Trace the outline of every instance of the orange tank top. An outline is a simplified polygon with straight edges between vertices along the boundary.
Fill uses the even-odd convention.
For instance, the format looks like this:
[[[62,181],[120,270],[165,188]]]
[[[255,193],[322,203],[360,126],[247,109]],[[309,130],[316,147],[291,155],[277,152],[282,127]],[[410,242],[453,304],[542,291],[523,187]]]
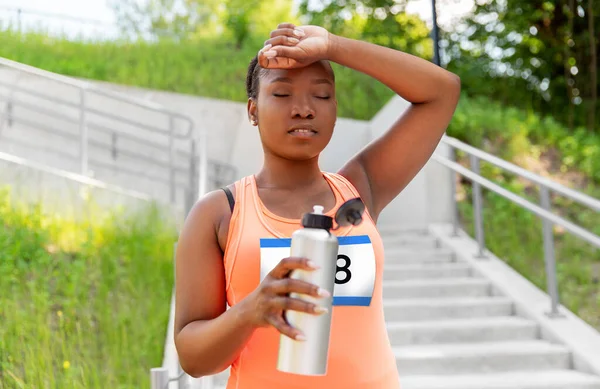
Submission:
[[[334,231],[340,242],[337,279],[334,292],[328,366],[327,374],[323,376],[305,376],[281,372],[276,369],[280,334],[275,328],[257,328],[233,364],[226,389],[396,389],[400,387],[395,358],[391,348],[385,323],[382,301],[382,280],[384,260],[384,251],[381,237],[367,210],[361,225],[347,227]],[[233,306],[253,291],[278,261],[290,254],[289,244],[292,233],[300,227],[300,220],[282,218],[270,212],[260,200],[254,175],[236,181],[236,202],[230,222],[227,245],[224,258],[228,305]],[[326,214],[332,217],[344,201],[360,196],[352,184],[339,174],[322,172],[335,194],[336,206]]]

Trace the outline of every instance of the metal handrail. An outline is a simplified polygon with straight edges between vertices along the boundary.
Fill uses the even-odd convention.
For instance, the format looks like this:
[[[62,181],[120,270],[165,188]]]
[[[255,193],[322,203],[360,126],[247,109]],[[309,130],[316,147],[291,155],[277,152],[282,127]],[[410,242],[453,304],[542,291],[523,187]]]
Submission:
[[[207,136],[204,129],[199,129],[198,137],[201,149],[197,150],[194,134],[194,122],[190,117],[164,107],[158,104],[102,89],[90,83],[43,70],[0,57],[0,65],[16,71],[18,75],[26,74],[40,77],[79,90],[79,103],[74,103],[63,98],[20,86],[0,82],[2,86],[9,88],[11,94],[15,91],[75,110],[67,113],[55,111],[16,99],[12,97],[7,98],[7,112],[0,112],[3,117],[60,136],[79,139],[79,156],[81,165],[80,174],[88,175],[89,162],[97,162],[89,158],[89,146],[99,146],[113,151],[113,159],[117,158],[115,153],[146,162],[150,159],[168,168],[171,202],[176,203],[176,189],[179,185],[176,175],[185,170],[189,171],[188,184],[182,187],[186,192],[186,209],[189,210],[195,199],[206,191],[207,168],[206,143]],[[86,103],[88,94],[100,96],[167,116],[167,128],[161,128],[138,121],[130,117],[124,117],[92,108]],[[112,129],[107,126],[92,122],[92,116],[118,123],[122,126],[159,134],[166,137],[167,142],[161,146],[165,153],[160,161],[156,160],[157,155],[144,156],[138,153],[129,152],[121,147],[118,151],[117,137],[158,149],[161,145],[147,139],[147,136],[138,136],[130,131],[123,131],[118,128]],[[13,114],[13,105],[54,118],[78,125],[78,134],[54,128],[47,123],[38,123],[25,117]],[[114,140],[111,145],[103,144],[90,138],[90,130],[112,134]],[[189,140],[191,149],[183,153],[174,143],[175,139]],[[185,168],[178,164],[176,157],[186,156]],[[114,167],[118,167],[125,174],[135,174],[116,163]]]
[[[113,92],[101,90],[93,85],[81,82],[82,86],[71,83],[65,84],[77,88],[83,88],[87,91],[119,101],[128,103],[143,108],[159,112],[184,121],[188,124],[188,128],[184,134],[178,135],[176,137],[184,139],[191,135],[193,127],[193,121],[188,117],[176,112],[165,109],[163,107],[147,101],[123,96]],[[47,96],[36,91],[16,85],[9,86],[5,83],[0,81],[1,86],[9,87],[14,90],[39,98],[44,99],[50,102],[57,103],[71,107],[75,109],[79,108],[79,105],[54,96]],[[114,115],[91,108],[87,108],[87,112],[107,117],[114,120],[126,122],[133,125],[139,126],[154,132],[164,132],[156,128],[124,118],[120,118]],[[37,71],[31,72],[27,71],[26,73],[38,76],[46,77],[38,73],[46,71],[43,71],[33,67]],[[64,81],[52,78],[48,78],[54,81],[62,83]],[[0,58],[0,65],[6,65],[2,62],[6,59]],[[18,64],[24,67],[28,65]],[[61,78],[65,76],[55,75]],[[15,70],[23,71],[20,68]],[[5,61],[14,62],[9,60]]]
[[[77,134],[33,121],[12,113],[4,113],[0,111],[0,118],[4,117],[61,137],[65,139],[74,140],[78,138]],[[167,161],[162,161],[144,156],[144,154],[129,150],[120,150],[118,155],[129,156],[159,166],[164,164]],[[164,149],[164,145],[159,144],[159,143],[138,138],[132,135],[126,134],[118,134],[119,138],[132,140],[142,145],[159,150]],[[104,150],[110,151],[113,150],[113,145],[93,139],[89,139],[89,144]],[[111,130],[103,126],[88,122],[88,127],[98,129],[98,131],[107,134],[113,134],[115,130]],[[179,155],[190,159],[190,154],[184,151],[185,150],[174,150]],[[58,114],[49,115],[75,124],[78,122],[68,118],[60,117]],[[45,110],[39,109],[31,109],[40,113],[45,113]],[[188,170],[188,168],[174,166],[174,168]],[[28,105],[18,104],[28,108]],[[61,153],[57,149],[56,153]]]
[[[480,159],[488,162],[507,171],[518,175],[540,185],[542,185],[555,192],[589,207],[600,212],[600,201],[583,193],[574,190],[557,183],[553,181],[533,173],[525,169],[508,162],[474,147],[462,142],[457,139],[449,137],[444,137],[443,142],[459,150],[463,151]]]
[[[62,170],[47,166],[47,165],[35,162],[6,153],[0,152],[0,161],[6,161],[21,166],[29,168],[72,181],[92,187],[109,191],[118,194],[146,201],[152,201],[153,199],[149,195],[139,192],[122,188],[118,186],[112,185],[105,182],[75,173]]]
[[[544,257],[547,281],[547,289],[551,299],[551,309],[547,316],[556,317],[564,316],[558,311],[559,301],[553,231],[553,225],[562,226],[565,230],[600,249],[600,236],[557,215],[552,212],[550,202],[550,190],[576,201],[596,211],[600,210],[600,201],[577,191],[566,187],[464,143],[454,138],[444,136],[440,142],[450,147],[450,159],[437,152],[433,154],[432,159],[473,182],[473,197],[475,232],[479,248],[478,258],[485,258],[485,238],[483,226],[482,197],[481,188],[482,186],[507,199],[541,218],[543,223],[543,231]],[[481,176],[479,165],[480,160],[487,161],[502,169],[538,184],[540,191],[540,205],[535,204]],[[453,201],[453,218],[454,235],[458,236],[458,205],[455,197],[456,191],[456,182],[453,174],[451,182]],[[461,150],[470,156],[471,170],[456,162],[456,150]]]

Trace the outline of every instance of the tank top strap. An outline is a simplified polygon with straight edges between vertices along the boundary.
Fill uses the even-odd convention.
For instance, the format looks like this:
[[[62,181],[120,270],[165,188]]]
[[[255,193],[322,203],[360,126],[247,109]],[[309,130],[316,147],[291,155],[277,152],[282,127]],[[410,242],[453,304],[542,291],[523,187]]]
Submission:
[[[324,172],[323,174],[330,180],[343,195],[344,199],[346,200],[351,198],[360,197],[359,193],[353,185],[343,176],[337,173]]]
[[[226,291],[229,295],[231,283],[232,273],[235,266],[235,262],[238,257],[238,252],[244,228],[246,223],[249,205],[248,202],[251,197],[248,193],[248,177],[244,177],[234,183],[235,191],[235,202],[233,211],[230,218],[228,230],[226,248],[223,256],[226,284]],[[235,297],[233,294],[231,301],[235,302]]]

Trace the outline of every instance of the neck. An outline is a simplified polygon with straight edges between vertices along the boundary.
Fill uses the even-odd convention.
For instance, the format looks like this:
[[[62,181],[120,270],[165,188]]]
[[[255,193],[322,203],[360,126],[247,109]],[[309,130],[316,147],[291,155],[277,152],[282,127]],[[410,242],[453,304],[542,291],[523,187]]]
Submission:
[[[265,152],[263,167],[256,176],[256,180],[258,187],[263,188],[292,190],[313,185],[320,180],[322,180],[322,174],[318,162],[318,156],[309,160],[297,161],[282,158]]]

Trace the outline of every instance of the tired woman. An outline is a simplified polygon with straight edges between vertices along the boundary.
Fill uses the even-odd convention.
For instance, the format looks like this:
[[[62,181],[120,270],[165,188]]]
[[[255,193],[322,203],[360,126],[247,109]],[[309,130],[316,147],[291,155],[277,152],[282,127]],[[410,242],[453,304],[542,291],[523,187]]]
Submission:
[[[250,64],[247,77],[248,119],[258,129],[264,152],[264,163],[259,171],[202,197],[190,212],[180,236],[176,256],[176,296],[175,343],[183,370],[195,377],[216,374],[232,366],[227,389],[398,389],[401,383],[386,329],[382,302],[383,246],[376,225],[379,215],[415,176],[430,158],[451,120],[459,99],[461,82],[457,76],[423,59],[392,49],[335,35],[320,27],[280,24]],[[315,204],[322,205],[330,217],[345,201],[359,196],[367,207],[361,225],[344,227],[334,232],[338,236],[368,236],[370,244],[363,263],[373,268],[374,280],[360,280],[361,272],[352,273],[357,281],[370,282],[372,294],[365,299],[333,306],[327,374],[318,376],[295,375],[277,370],[278,347],[281,334],[301,342],[305,335],[285,321],[283,311],[293,310],[315,315],[324,314],[321,306],[288,296],[291,292],[320,298],[332,297],[315,286],[287,276],[294,269],[313,270],[310,258],[273,257],[276,253],[261,248],[261,239],[289,238],[300,225],[302,215],[312,211]],[[331,140],[337,117],[336,83],[331,61],[375,78],[412,104],[382,136],[367,145],[336,172],[321,171],[318,158]]]

